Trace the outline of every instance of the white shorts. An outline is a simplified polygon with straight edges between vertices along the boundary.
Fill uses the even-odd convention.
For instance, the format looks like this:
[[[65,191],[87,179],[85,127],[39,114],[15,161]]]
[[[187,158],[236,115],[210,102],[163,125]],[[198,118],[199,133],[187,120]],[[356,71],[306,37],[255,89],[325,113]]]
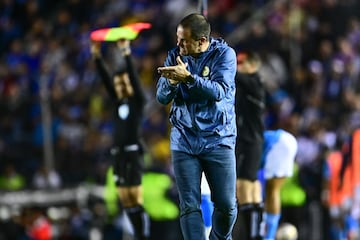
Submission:
[[[278,141],[272,145],[271,149],[270,149],[265,157],[264,170],[264,175],[265,179],[277,178],[286,177],[291,177],[293,173],[293,167],[297,151],[298,146],[296,138],[291,134],[285,131],[281,131]]]

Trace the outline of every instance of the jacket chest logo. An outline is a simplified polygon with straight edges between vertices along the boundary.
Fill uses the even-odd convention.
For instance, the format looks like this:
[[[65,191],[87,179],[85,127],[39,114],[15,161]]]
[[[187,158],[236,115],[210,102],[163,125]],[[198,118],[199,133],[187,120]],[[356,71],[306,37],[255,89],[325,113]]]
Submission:
[[[202,77],[205,77],[203,78],[209,77],[210,70],[208,66],[205,66],[202,71]]]

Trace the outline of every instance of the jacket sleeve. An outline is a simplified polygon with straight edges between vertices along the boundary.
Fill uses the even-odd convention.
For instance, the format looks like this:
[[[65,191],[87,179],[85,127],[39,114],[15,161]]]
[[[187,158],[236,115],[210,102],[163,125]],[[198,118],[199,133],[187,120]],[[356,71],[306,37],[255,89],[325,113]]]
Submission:
[[[194,74],[193,77],[195,81],[188,85],[189,91],[197,95],[207,99],[212,100],[219,101],[223,99],[228,95],[228,91],[235,88],[236,61],[236,56],[235,52],[232,48],[228,47],[224,51],[214,50],[218,52],[214,56],[211,64],[213,68],[210,72],[210,79],[205,79],[201,76]]]

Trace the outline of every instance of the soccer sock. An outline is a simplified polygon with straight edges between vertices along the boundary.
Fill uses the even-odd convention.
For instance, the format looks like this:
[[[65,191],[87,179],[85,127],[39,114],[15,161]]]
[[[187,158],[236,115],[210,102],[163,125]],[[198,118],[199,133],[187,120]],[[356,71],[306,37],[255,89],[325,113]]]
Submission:
[[[206,194],[202,194],[201,199],[201,205],[203,220],[204,220],[205,230],[206,235],[208,238],[211,229],[212,223],[213,204],[210,198],[210,195]]]
[[[256,204],[250,203],[252,204],[244,204],[239,206],[239,213],[241,218],[242,216],[244,224],[246,228],[246,239],[253,240],[260,240],[262,239],[263,231],[262,225],[263,215],[263,211],[262,204]]]
[[[265,239],[268,240],[274,240],[276,235],[276,233],[281,215],[282,214],[275,214],[267,213],[266,211],[265,216],[265,220],[266,228]]]
[[[255,208],[258,215],[259,215],[257,225],[256,225],[258,230],[258,234],[257,234],[262,240],[265,235],[265,226],[266,228],[265,220],[264,203],[262,202],[260,203],[255,204]]]
[[[126,208],[125,210],[132,224],[136,240],[145,240],[149,238],[150,232],[150,222],[148,214],[145,211],[143,207],[139,205],[131,208]]]

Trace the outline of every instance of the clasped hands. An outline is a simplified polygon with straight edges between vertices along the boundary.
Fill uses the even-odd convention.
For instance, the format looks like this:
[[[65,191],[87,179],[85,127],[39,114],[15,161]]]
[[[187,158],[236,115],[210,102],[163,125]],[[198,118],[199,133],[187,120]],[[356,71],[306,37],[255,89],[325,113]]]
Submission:
[[[187,78],[192,74],[185,68],[187,67],[187,63],[182,62],[182,61],[179,55],[176,59],[177,63],[177,65],[164,67],[158,67],[158,73],[162,74],[161,75],[169,80],[170,84],[175,85],[182,82],[185,83],[187,82]]]

